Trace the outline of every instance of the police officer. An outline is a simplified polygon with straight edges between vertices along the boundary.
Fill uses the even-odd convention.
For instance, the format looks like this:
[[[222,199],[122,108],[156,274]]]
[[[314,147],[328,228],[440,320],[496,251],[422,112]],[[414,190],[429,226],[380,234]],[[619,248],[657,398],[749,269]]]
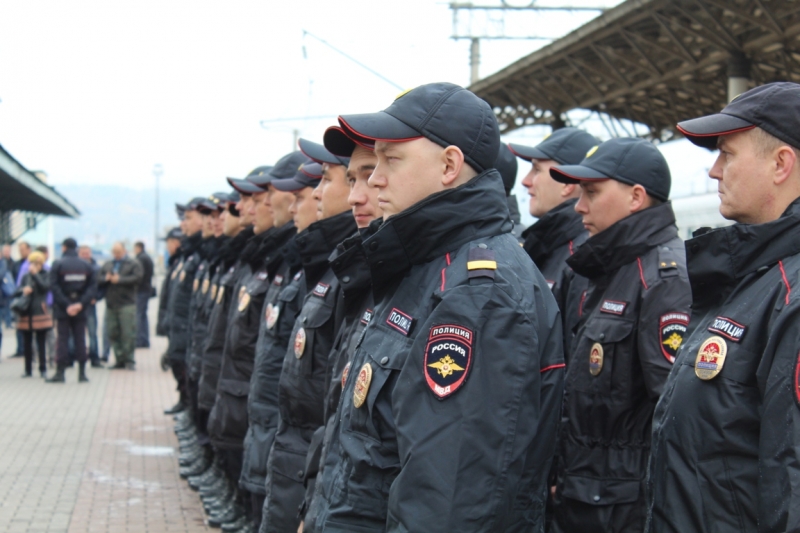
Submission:
[[[582,194],[575,207],[591,237],[566,261],[576,274],[589,278],[589,287],[582,305],[582,314],[567,369],[564,406],[559,445],[558,476],[554,514],[557,532],[637,532],[643,529],[645,511],[644,484],[653,410],[687,329],[691,297],[685,265],[685,256],[669,199],[670,173],[665,159],[654,145],[642,139],[611,139],[590,150],[581,164],[551,167],[550,175],[559,182],[580,184]]]
[[[362,239],[369,235],[369,226],[372,221],[383,216],[377,201],[378,188],[368,186],[368,181],[377,163],[373,146],[358,146],[338,126],[326,130],[324,147],[310,145],[305,153],[309,155],[316,153],[318,158],[329,162],[333,158],[347,158],[348,165],[346,177],[350,188],[348,201],[359,232],[339,244],[330,259],[331,267],[342,288],[336,306],[340,322],[339,329],[329,359],[324,406],[325,426],[319,428],[312,439],[306,461],[306,496],[301,514],[303,530],[312,531],[316,530],[316,520],[322,498],[314,494],[325,485],[323,477],[325,471],[321,459],[327,452],[343,385],[349,372],[351,359],[357,342],[366,326],[372,318],[374,305],[370,273],[362,245]],[[318,148],[325,148],[324,153]]]
[[[295,201],[290,208],[298,231],[296,242],[303,266],[303,279],[306,295],[284,350],[283,364],[278,385],[279,423],[268,459],[265,498],[260,529],[262,533],[296,531],[299,524],[298,510],[304,499],[305,463],[312,437],[324,423],[324,403],[330,351],[337,333],[338,322],[335,307],[341,288],[328,260],[336,245],[356,232],[357,228],[347,202],[349,189],[346,177],[346,166],[338,163],[307,163],[294,178],[272,181],[274,189],[294,192]]]
[[[200,262],[199,249],[202,242],[202,217],[197,208],[204,201],[204,197],[196,197],[184,205],[176,204],[176,209],[183,215],[180,226],[183,234],[180,250],[181,256],[175,269],[171,272],[167,305],[167,316],[169,336],[168,355],[173,373],[178,384],[179,394],[179,404],[188,405],[187,377],[186,372],[186,353],[188,345],[189,307],[194,274]]]
[[[800,490],[797,484],[800,437],[800,301],[797,296],[800,263],[800,84],[781,82],[757,87],[735,98],[721,113],[679,123],[678,128],[693,144],[720,151],[708,175],[718,182],[721,215],[737,224],[719,229],[702,228],[686,243],[688,267],[694,301],[688,337],[681,348],[654,417],[649,484],[650,510],[646,532],[796,532],[800,526]]]
[[[493,167],[499,148],[499,130],[490,106],[468,91],[448,82],[425,85],[399,96],[384,112],[339,117],[344,132],[362,144],[376,143],[377,165],[368,183],[379,190],[377,200],[385,218],[362,244],[372,277],[375,311],[356,348],[345,383],[325,463],[323,497],[316,525],[317,531],[531,531],[541,527],[548,469],[551,461],[563,381],[563,359],[559,312],[546,283],[510,232],[512,228],[501,178]]]
[[[263,297],[263,303],[257,310],[258,335],[255,347],[254,365],[250,381],[247,402],[248,427],[244,442],[244,454],[242,471],[239,480],[240,487],[250,492],[252,507],[253,528],[256,532],[260,526],[262,509],[265,497],[265,485],[267,458],[278,423],[277,390],[281,366],[294,319],[302,304],[302,293],[295,285],[293,294],[283,292],[292,282],[293,277],[300,269],[301,264],[293,246],[296,229],[289,210],[295,196],[290,192],[279,191],[270,183],[274,180],[294,177],[307,158],[298,150],[281,158],[266,178],[256,182],[266,193],[265,204],[271,212],[276,229],[275,244],[264,261],[267,273],[268,286]],[[278,300],[283,295],[284,301]]]
[[[87,356],[85,341],[86,319],[85,311],[96,297],[97,285],[93,268],[77,256],[77,242],[72,238],[66,238],[62,244],[62,257],[54,263],[50,271],[50,289],[53,295],[54,318],[57,322],[57,341],[56,352],[57,370],[53,377],[45,380],[49,383],[65,383],[64,371],[68,362],[68,342],[71,335],[74,339],[75,358],[79,361],[79,382],[88,382],[85,372]]]
[[[572,165],[580,163],[589,149],[600,143],[595,137],[577,128],[568,127],[554,131],[534,148],[517,144],[508,144],[510,150],[521,159],[532,163],[531,169],[522,181],[529,194],[529,213],[538,220],[523,232],[524,248],[546,279],[562,312],[565,357],[568,359],[574,328],[579,318],[578,307],[587,285],[586,278],[576,277],[566,261],[588,237],[580,215],[574,208],[580,193],[579,185],[560,183],[550,176],[549,169],[557,165]]]
[[[168,337],[169,331],[168,315],[169,287],[172,278],[172,274],[178,266],[180,257],[180,245],[183,235],[179,227],[175,227],[170,230],[164,239],[166,243],[167,263],[167,271],[162,283],[159,298],[159,304],[157,317],[156,332],[158,336]],[[175,414],[182,411],[186,406],[179,397],[178,402],[172,407],[164,410],[164,414]],[[168,370],[170,366],[169,359],[169,351],[167,350],[162,354],[161,361],[161,366],[164,371]]]

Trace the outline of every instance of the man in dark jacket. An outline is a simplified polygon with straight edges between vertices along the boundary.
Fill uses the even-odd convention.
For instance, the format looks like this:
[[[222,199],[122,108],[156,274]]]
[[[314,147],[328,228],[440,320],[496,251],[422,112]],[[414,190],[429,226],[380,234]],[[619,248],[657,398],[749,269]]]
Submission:
[[[648,483],[649,515],[646,530],[650,533],[722,533],[737,532],[780,533],[800,530],[800,488],[797,484],[800,454],[800,291],[800,118],[800,85],[782,82],[757,87],[735,98],[721,113],[680,123],[678,127],[693,144],[721,151],[708,175],[718,182],[721,215],[737,224],[719,229],[701,228],[686,244],[688,268],[694,299],[688,338],[683,344],[655,412]]]
[[[448,83],[435,83],[401,94],[385,112],[339,117],[340,125],[350,137],[364,145],[374,143],[378,163],[368,183],[376,188],[385,220],[372,222],[374,233],[362,242],[375,296],[375,310],[357,345],[346,379],[325,464],[325,483],[316,527],[318,531],[400,532],[539,531],[542,525],[547,476],[553,452],[563,384],[563,352],[559,311],[549,288],[513,235],[501,176],[492,168],[499,150],[499,131],[491,108],[469,91]]]
[[[674,214],[668,200],[671,177],[666,161],[654,145],[642,139],[612,139],[590,150],[581,164],[551,167],[551,177],[563,183],[580,183],[582,193],[575,207],[591,236],[566,262],[576,273],[589,279],[589,287],[581,308],[581,317],[567,368],[565,397],[559,443],[555,500],[555,530],[569,533],[578,531],[637,532],[643,529],[645,512],[644,485],[653,411],[688,325],[691,300],[682,241],[678,237]]]
[[[116,362],[110,369],[135,369],[135,360],[134,356],[137,319],[136,315],[137,289],[142,279],[143,272],[142,265],[135,259],[128,257],[124,244],[118,241],[112,248],[113,259],[105,263],[98,273],[98,286],[105,291],[106,311],[105,319],[109,337],[114,350]]]
[[[561,309],[563,325],[565,358],[568,362],[570,344],[574,334],[573,330],[579,319],[578,307],[587,285],[586,278],[576,277],[566,261],[588,237],[580,216],[574,208],[581,191],[578,185],[559,183],[550,176],[549,169],[557,165],[571,165],[580,163],[588,151],[600,143],[595,137],[579,129],[567,127],[554,131],[535,147],[509,144],[511,151],[523,160],[531,162],[532,168],[521,182],[529,191],[529,213],[539,220],[523,232],[525,250],[545,277]]]
[[[165,238],[166,244],[167,272],[162,282],[159,297],[157,319],[155,331],[157,336],[168,337],[169,332],[168,315],[169,289],[172,274],[179,264],[180,252],[179,254],[181,240],[183,235],[179,227],[175,227],[169,231]],[[167,349],[161,356],[161,364],[162,370],[167,371],[170,367],[169,353]],[[179,412],[180,410],[172,412],[171,409],[167,409],[164,414],[173,414]],[[182,405],[179,400],[177,406]]]
[[[153,261],[145,251],[145,246],[143,242],[139,241],[134,244],[134,252],[136,260],[140,263],[143,273],[142,279],[137,289],[136,296],[136,311],[137,321],[136,348],[149,348],[150,344],[149,339],[149,323],[147,313],[147,309],[149,300],[153,295],[153,289],[152,280],[154,269]]]
[[[101,368],[102,366],[100,359],[98,339],[98,321],[96,305],[98,299],[94,298],[86,310],[87,321],[88,353],[89,359],[93,368]],[[78,253],[79,257],[92,267],[95,273],[99,272],[100,266],[92,255],[92,250],[90,246],[86,245],[81,245],[78,249]]]
[[[57,322],[57,345],[56,349],[57,371],[53,377],[47,380],[48,383],[65,383],[64,371],[69,360],[69,341],[71,335],[74,339],[75,358],[79,361],[79,382],[88,382],[85,372],[87,356],[85,339],[86,319],[86,310],[95,298],[97,287],[95,273],[91,266],[77,256],[77,242],[70,237],[62,242],[62,257],[53,264],[50,273],[50,289],[52,293],[54,317]]]
[[[291,330],[288,345],[283,346],[283,363],[278,383],[277,396],[280,418],[267,462],[266,493],[262,515],[261,531],[270,533],[296,529],[299,524],[298,510],[304,499],[304,488],[306,457],[314,432],[324,425],[324,405],[329,358],[338,327],[335,307],[341,288],[328,260],[336,245],[356,232],[357,227],[347,204],[349,189],[346,177],[346,168],[341,162],[320,164],[310,160],[291,178],[272,181],[271,186],[280,191],[294,192],[295,200],[290,209],[298,232],[296,239],[297,249],[302,260],[305,299]]]

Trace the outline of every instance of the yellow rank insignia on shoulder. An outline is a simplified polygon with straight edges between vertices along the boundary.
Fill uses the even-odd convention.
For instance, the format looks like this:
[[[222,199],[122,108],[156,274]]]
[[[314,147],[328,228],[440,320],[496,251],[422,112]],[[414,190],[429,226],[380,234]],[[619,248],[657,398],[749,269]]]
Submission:
[[[497,264],[494,251],[488,248],[485,244],[481,243],[476,247],[470,248],[467,262],[468,278],[485,277],[494,278],[497,268]]]

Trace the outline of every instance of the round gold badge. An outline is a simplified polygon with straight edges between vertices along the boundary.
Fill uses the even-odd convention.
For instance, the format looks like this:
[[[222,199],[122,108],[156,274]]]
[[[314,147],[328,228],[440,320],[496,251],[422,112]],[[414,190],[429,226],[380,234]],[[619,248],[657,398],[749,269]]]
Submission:
[[[353,403],[356,408],[360,408],[364,403],[368,394],[372,376],[372,369],[370,363],[365,363],[360,370],[354,387]]]
[[[599,343],[594,343],[591,348],[590,352],[589,363],[589,370],[591,375],[595,376],[599,375],[603,368],[604,354],[603,346]]]
[[[341,378],[341,383],[342,389],[344,389],[349,372],[351,363],[349,362],[348,362],[343,370]]]
[[[272,329],[275,325],[279,317],[280,309],[278,305],[273,305],[272,303],[268,303],[266,310],[266,325],[268,329]]]
[[[221,286],[218,291],[216,303],[219,304],[222,302],[224,295],[225,287]]]
[[[251,298],[249,293],[245,291],[246,292],[240,293],[240,297],[238,307],[238,312],[242,312],[246,309],[249,304]]]
[[[302,358],[304,351],[306,343],[306,334],[305,329],[301,327],[297,332],[295,337],[294,344],[294,353],[297,359]]]
[[[180,273],[179,280],[180,282],[184,282],[184,281],[186,277],[186,273],[185,271],[181,271]]]
[[[723,368],[727,353],[727,345],[725,340],[721,337],[717,336],[713,336],[702,343],[697,354],[695,364],[695,373],[697,377],[703,380],[710,380],[717,376]]]
[[[196,292],[199,286],[199,279],[195,278],[193,282],[192,292]]]
[[[217,290],[217,286],[216,284],[211,286],[211,299],[212,301],[216,301]]]
[[[207,278],[203,280],[201,290],[202,294],[205,295],[208,291],[210,283],[209,278],[208,280]]]

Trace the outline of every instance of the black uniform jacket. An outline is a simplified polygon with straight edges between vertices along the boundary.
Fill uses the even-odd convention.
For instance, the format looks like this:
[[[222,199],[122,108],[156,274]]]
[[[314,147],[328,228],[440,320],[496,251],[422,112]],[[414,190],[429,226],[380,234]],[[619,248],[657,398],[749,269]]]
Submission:
[[[598,506],[644,502],[642,491],[649,449],[652,414],[674,360],[675,350],[683,339],[689,319],[691,296],[686,270],[683,243],[678,237],[671,204],[665,203],[628,216],[585,242],[567,262],[577,274],[589,277],[589,288],[584,302],[581,320],[568,365],[558,464],[559,480],[558,494],[566,506],[570,500]]]
[[[210,411],[216,402],[217,389],[223,353],[230,316],[232,296],[234,288],[243,269],[243,265],[239,258],[248,241],[253,235],[252,227],[248,227],[232,238],[227,243],[219,252],[220,260],[209,289],[210,296],[213,302],[209,315],[207,330],[207,338],[202,348],[202,358],[201,373],[198,386],[198,406],[202,409]]]
[[[703,233],[699,231],[686,244],[689,273],[694,299],[689,335],[681,348],[654,416],[648,492],[651,508],[647,532],[756,532],[763,533],[800,531],[800,317],[800,200],[796,200],[778,220],[760,225],[740,224]]]
[[[79,258],[75,250],[66,250],[60,259],[55,262],[50,271],[50,290],[53,296],[53,304],[54,318],[58,320],[70,318],[65,309],[70,305],[76,303],[82,303],[82,309],[77,316],[85,316],[85,310],[91,305],[91,301],[96,298],[97,291],[96,274],[91,265]]]
[[[201,261],[199,250],[202,243],[201,231],[197,233],[182,240],[181,249],[181,258],[179,264],[171,274],[168,305],[169,335],[168,355],[172,361],[185,362],[189,341],[189,310],[191,298],[191,291],[196,271]]]
[[[279,422],[278,387],[283,361],[295,320],[301,309],[306,292],[301,260],[296,248],[296,241],[294,237],[282,248],[283,261],[275,272],[265,300],[262,329],[257,342],[254,368],[248,400],[249,427],[245,439],[244,464],[240,478],[240,486],[259,494],[265,494],[268,456],[272,446]]]
[[[192,293],[189,311],[190,338],[189,342],[187,364],[190,380],[198,382],[202,367],[202,355],[201,351],[207,336],[208,312],[209,308],[208,303],[210,299],[210,282],[213,274],[212,265],[215,265],[218,257],[218,250],[219,240],[213,236],[204,239],[200,248],[201,261],[197,268],[192,286]]]
[[[278,384],[284,355],[295,319],[300,310],[305,292],[300,259],[296,252],[294,237],[297,232],[292,222],[282,228],[284,241],[280,249],[270,254],[266,260],[269,283],[259,321],[259,331],[255,351],[254,369],[250,381],[250,388],[247,401],[248,427],[244,442],[244,455],[242,472],[238,483],[247,490],[259,494],[264,494],[268,456],[278,424]]]
[[[169,294],[170,282],[172,278],[172,274],[178,266],[180,262],[180,251],[168,258],[168,266],[166,274],[162,282],[161,289],[159,296],[159,302],[156,329],[157,336],[168,336],[169,332],[168,313]]]
[[[373,315],[354,353],[325,462],[323,500],[316,529],[328,532],[497,532],[542,530],[547,474],[550,466],[563,387],[563,356],[560,311],[544,279],[510,232],[512,227],[500,175],[492,168],[460,187],[434,194],[388,220],[363,245],[371,271],[375,304]]]
[[[268,459],[266,487],[266,498],[262,515],[262,532],[279,532],[298,529],[298,510],[304,499],[304,485],[306,457],[314,432],[324,424],[324,410],[329,357],[338,328],[335,306],[339,298],[340,284],[330,267],[328,259],[338,243],[358,230],[350,210],[337,215],[313,223],[296,237],[299,254],[302,258],[306,293],[304,301],[289,338],[289,344],[284,350],[283,364],[278,385],[279,423]]]
[[[553,292],[562,314],[565,356],[568,361],[575,327],[579,320],[579,309],[582,296],[588,285],[588,279],[575,275],[572,269],[565,262],[589,236],[582,223],[582,216],[574,210],[577,199],[570,199],[554,208],[523,232],[524,248],[541,272]]]
[[[316,491],[326,484],[316,482],[322,478],[324,470],[321,458],[327,453],[334,425],[334,419],[346,378],[350,369],[350,363],[358,341],[372,317],[374,305],[371,281],[371,275],[362,244],[362,238],[370,235],[369,230],[363,230],[339,244],[329,260],[342,289],[336,306],[337,322],[341,324],[330,355],[326,380],[327,391],[324,406],[325,426],[319,428],[312,438],[306,461],[306,491],[304,511],[305,528],[309,531],[315,531],[321,496],[315,496]]]

